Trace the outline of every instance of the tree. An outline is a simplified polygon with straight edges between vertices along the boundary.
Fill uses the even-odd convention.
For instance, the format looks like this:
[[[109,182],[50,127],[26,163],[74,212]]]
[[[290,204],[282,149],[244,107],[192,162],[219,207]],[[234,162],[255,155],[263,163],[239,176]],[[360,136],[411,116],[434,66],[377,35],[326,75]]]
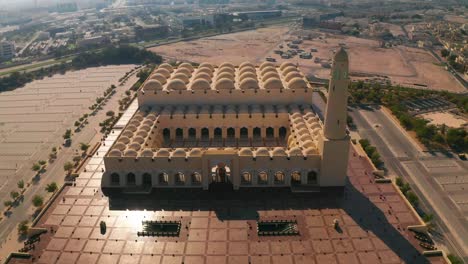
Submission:
[[[64,171],[66,171],[69,175],[74,167],[74,164],[71,162],[66,162],[64,165]]]
[[[419,201],[419,199],[416,194],[412,191],[408,191],[406,195],[406,196],[408,200],[412,205],[416,207],[418,205]]]
[[[442,49],[441,52],[441,56],[443,57],[447,57],[450,53],[447,49]]]
[[[21,221],[18,225],[18,234],[22,235],[26,235],[29,229],[28,220],[23,220],[25,221]]]
[[[18,188],[23,189],[24,187],[24,181],[22,180],[18,181],[17,184]]]
[[[400,189],[405,196],[406,194],[410,189],[411,191],[411,188],[409,184],[410,183],[404,183],[401,187]]]
[[[112,117],[116,114],[115,113],[114,111],[108,111],[107,113],[106,111],[106,116],[108,116]]]
[[[402,178],[400,177],[396,177],[396,181],[395,181],[397,186],[401,187],[404,183]]]
[[[16,191],[11,191],[10,193],[10,197],[14,200],[16,200],[19,196],[20,194]]]
[[[80,149],[84,152],[86,152],[90,146],[89,144],[84,143],[80,143]]]
[[[38,172],[41,168],[42,167],[38,164],[37,163],[33,164],[33,165],[31,169],[36,172]]]
[[[13,202],[9,200],[5,201],[4,200],[4,205],[5,207],[9,207],[13,205]]]
[[[63,136],[64,139],[69,139],[71,136],[71,129],[67,129]]]
[[[44,165],[47,163],[45,160],[40,160],[38,161],[39,165],[43,166]]]
[[[42,206],[43,206],[44,201],[43,197],[39,195],[35,195],[32,200],[33,206],[35,206],[37,208],[41,207]]]
[[[47,184],[47,185],[45,189],[46,189],[46,191],[54,193],[52,192],[55,192],[58,188],[57,183],[55,182],[51,182],[53,183]]]
[[[453,254],[448,254],[447,257],[450,261],[453,264],[462,264],[464,263],[461,258]]]

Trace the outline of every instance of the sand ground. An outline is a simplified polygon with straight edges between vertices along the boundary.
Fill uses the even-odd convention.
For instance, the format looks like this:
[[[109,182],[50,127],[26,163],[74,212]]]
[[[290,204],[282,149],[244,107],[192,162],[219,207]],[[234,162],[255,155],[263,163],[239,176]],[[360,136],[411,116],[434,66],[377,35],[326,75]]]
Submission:
[[[425,119],[430,120],[430,123],[436,125],[440,125],[444,124],[449,127],[458,128],[468,124],[468,120],[467,120],[460,116],[458,116],[448,112],[436,112],[432,113],[422,114],[421,117]]]

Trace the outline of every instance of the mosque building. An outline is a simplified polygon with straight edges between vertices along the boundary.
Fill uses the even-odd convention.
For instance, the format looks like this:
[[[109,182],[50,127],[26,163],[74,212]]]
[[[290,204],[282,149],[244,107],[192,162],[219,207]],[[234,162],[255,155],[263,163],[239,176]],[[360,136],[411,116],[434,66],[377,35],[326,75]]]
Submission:
[[[206,190],[222,185],[231,186],[235,191],[241,188],[288,187],[293,191],[318,190],[329,187],[341,187],[345,185],[348,158],[349,140],[346,130],[348,83],[348,55],[342,48],[334,56],[327,105],[323,124],[312,107],[313,89],[294,63],[286,62],[278,66],[270,62],[265,62],[258,66],[248,62],[235,66],[227,62],[217,66],[207,63],[194,66],[186,62],[174,67],[168,64],[161,64],[144,83],[137,96],[139,108],[104,158],[105,171],[102,181],[102,189],[122,191],[136,189],[151,191],[157,188],[198,188]]]

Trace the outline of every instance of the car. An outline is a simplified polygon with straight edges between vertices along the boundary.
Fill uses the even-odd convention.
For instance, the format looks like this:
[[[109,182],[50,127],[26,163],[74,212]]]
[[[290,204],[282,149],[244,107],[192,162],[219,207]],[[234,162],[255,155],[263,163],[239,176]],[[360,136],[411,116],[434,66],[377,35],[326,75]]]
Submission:
[[[272,62],[276,62],[276,59],[271,57],[267,57],[266,60],[267,61]]]

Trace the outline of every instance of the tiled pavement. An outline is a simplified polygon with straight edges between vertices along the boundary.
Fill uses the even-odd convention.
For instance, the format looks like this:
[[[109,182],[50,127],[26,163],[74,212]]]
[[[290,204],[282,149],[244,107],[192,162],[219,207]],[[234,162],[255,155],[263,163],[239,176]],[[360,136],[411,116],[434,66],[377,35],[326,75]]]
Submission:
[[[115,263],[212,264],[277,263],[281,264],[296,263],[360,263],[364,264],[379,263],[426,263],[430,262],[420,254],[421,250],[406,227],[419,222],[391,184],[376,184],[370,175],[371,167],[367,160],[351,153],[348,173],[350,180],[343,195],[325,193],[306,195],[293,195],[284,191],[248,191],[233,195],[227,194],[220,197],[198,193],[157,194],[142,198],[137,196],[111,200],[111,208],[142,208],[138,210],[109,210],[109,199],[102,195],[99,187],[103,166],[102,156],[117,136],[117,132],[110,135],[94,157],[90,159],[85,172],[81,173],[74,186],[66,188],[40,221],[38,226],[47,227],[50,231],[42,236],[33,253],[35,263],[83,263],[88,264],[99,263],[110,264]],[[255,226],[255,217],[262,219],[299,219],[301,237],[280,237],[258,238],[250,228]],[[178,238],[138,237],[136,232],[141,230],[141,220],[182,220],[182,232]],[[106,221],[107,233],[100,234],[99,221]],[[340,231],[331,227],[335,218],[340,222]],[[440,258],[429,260],[433,263],[444,263]],[[24,263],[19,260],[12,263]]]

